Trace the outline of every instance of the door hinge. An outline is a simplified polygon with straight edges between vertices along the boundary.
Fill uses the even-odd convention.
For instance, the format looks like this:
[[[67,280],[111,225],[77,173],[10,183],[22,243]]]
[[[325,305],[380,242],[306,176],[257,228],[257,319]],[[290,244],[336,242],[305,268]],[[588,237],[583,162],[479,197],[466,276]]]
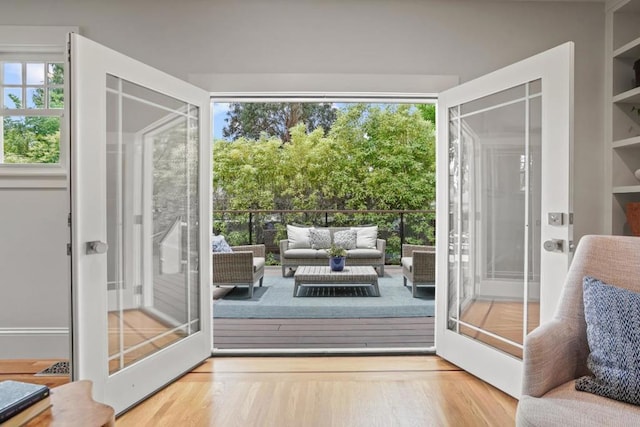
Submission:
[[[68,213],[68,227],[71,227],[72,223],[72,218],[71,213]]]
[[[134,218],[134,224],[139,225],[143,223],[143,216],[141,215],[135,215]]]
[[[143,291],[143,287],[142,285],[138,285],[134,287],[134,294],[141,295],[142,295]]]
[[[70,243],[67,243],[66,247],[67,249],[67,255],[70,256],[71,256],[71,250],[72,252],[71,245]]]

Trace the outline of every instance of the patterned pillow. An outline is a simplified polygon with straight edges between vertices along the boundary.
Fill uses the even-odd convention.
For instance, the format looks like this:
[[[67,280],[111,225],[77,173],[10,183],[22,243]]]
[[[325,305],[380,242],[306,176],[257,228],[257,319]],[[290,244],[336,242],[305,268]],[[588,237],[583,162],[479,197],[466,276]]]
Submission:
[[[640,294],[629,290],[606,284],[592,277],[587,276],[583,280],[584,308],[590,354],[586,362],[594,376],[585,376],[576,380],[576,390],[584,391],[640,406]]]
[[[224,236],[222,235],[213,235],[212,238],[212,252],[229,253],[233,252],[231,248],[226,241]]]
[[[354,249],[356,248],[357,236],[357,232],[354,230],[344,230],[335,232],[333,237],[335,245],[343,248],[347,250]]]
[[[331,247],[331,237],[329,229],[322,229],[310,228],[309,231],[309,239],[312,249],[327,249]]]

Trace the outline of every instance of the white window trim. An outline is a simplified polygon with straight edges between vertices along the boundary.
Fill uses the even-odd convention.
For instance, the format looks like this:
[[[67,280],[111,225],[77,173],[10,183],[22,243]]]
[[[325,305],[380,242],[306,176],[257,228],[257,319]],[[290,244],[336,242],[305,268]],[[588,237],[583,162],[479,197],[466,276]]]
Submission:
[[[68,95],[69,81],[65,55],[67,34],[71,32],[77,33],[79,29],[75,26],[8,26],[0,25],[0,59],[13,59],[49,61],[53,60],[65,63],[65,107],[61,116],[61,135],[59,164],[0,164],[0,188],[31,188],[36,187],[59,188],[67,186],[67,180],[69,139],[68,124],[69,110]]]

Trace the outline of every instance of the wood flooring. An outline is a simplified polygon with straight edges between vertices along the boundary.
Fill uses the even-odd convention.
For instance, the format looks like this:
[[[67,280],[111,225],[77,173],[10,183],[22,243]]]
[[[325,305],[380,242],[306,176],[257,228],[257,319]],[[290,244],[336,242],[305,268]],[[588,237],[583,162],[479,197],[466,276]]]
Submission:
[[[4,359],[0,361],[0,381],[7,380],[21,381],[38,384],[46,385],[51,388],[70,382],[69,375],[43,376],[35,376],[35,374],[62,360],[44,359],[35,360],[23,359]]]
[[[355,427],[364,426],[513,426],[517,401],[509,396],[436,356],[371,356],[367,357],[329,357],[213,358],[123,415],[115,421],[117,427],[206,426],[314,427],[335,426]]]

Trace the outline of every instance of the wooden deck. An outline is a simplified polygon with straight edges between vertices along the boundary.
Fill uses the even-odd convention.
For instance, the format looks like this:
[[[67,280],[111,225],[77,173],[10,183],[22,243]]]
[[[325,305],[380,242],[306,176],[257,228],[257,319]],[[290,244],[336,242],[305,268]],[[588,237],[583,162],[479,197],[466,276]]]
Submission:
[[[368,318],[332,319],[214,319],[213,330],[214,348],[227,350],[266,349],[355,348],[425,348],[434,346],[434,317],[409,317],[405,318]]]
[[[379,348],[383,349],[396,348],[426,348],[434,346],[434,335],[435,317],[407,317],[405,318],[342,318],[328,319],[324,318],[308,319],[243,319],[215,318],[213,324],[213,333],[214,349],[222,350],[311,349],[334,348]],[[281,276],[281,267],[265,267],[265,281],[271,276]],[[401,269],[397,266],[385,266],[388,272]]]

